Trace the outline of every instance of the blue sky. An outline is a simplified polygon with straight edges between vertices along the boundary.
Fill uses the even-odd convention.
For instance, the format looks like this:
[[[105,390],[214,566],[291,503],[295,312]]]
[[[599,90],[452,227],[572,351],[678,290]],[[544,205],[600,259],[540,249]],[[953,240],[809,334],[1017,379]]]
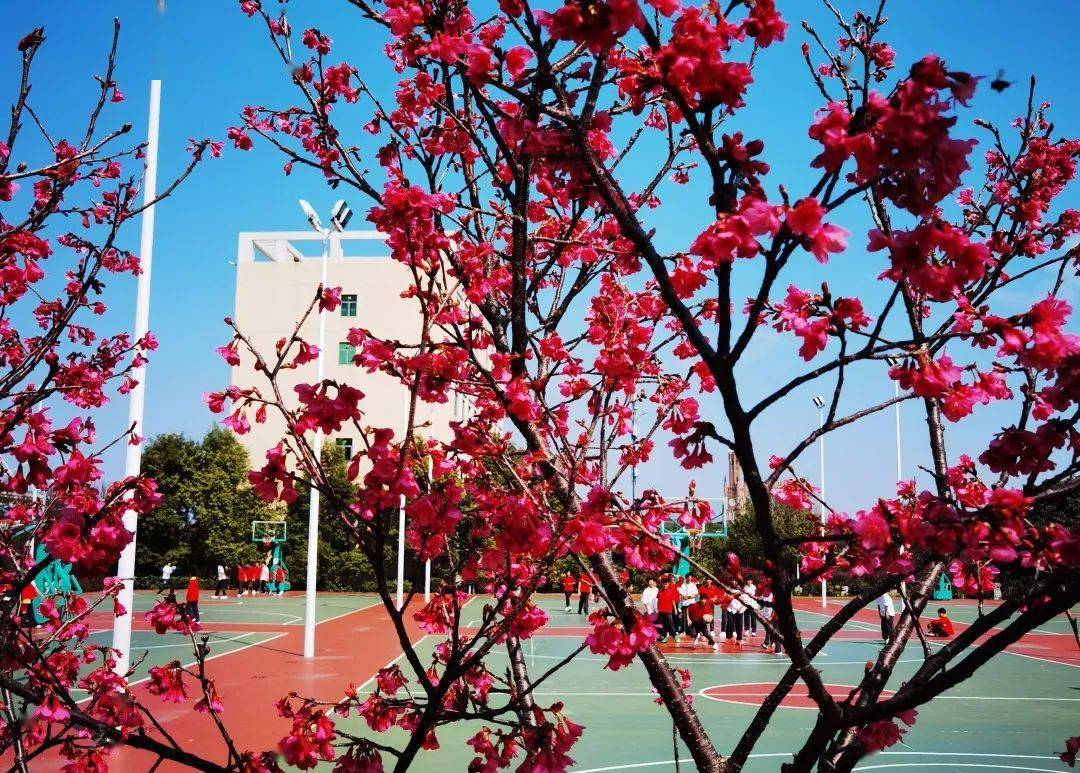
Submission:
[[[99,1],[91,3],[18,3],[9,8],[0,46],[3,99],[13,99],[18,63],[15,41],[35,26],[45,26],[48,40],[39,55],[32,104],[58,137],[85,113],[93,92],[92,75],[101,71],[114,15],[123,22],[118,79],[128,99],[109,114],[113,123],[133,122],[135,137],[144,137],[149,79],[164,79],[160,179],[167,180],[185,165],[187,137],[222,138],[245,104],[287,105],[290,92],[285,74],[258,24],[241,14],[235,1],[171,0],[163,15],[152,1]],[[280,171],[282,159],[267,147],[248,153],[230,152],[206,165],[157,211],[151,327],[162,343],[150,366],[145,432],[202,434],[213,422],[202,401],[203,393],[227,383],[229,372],[212,350],[228,337],[221,318],[232,312],[235,251],[239,231],[305,228],[295,200],[304,196],[323,212],[336,196],[317,179],[299,170],[287,179]],[[1054,102],[1052,117],[1061,131],[1077,133],[1075,82],[1075,4],[1064,0],[1040,3],[1038,13],[1007,13],[1004,4],[954,0],[947,3],[893,1],[885,37],[895,48],[900,69],[931,51],[945,57],[951,67],[991,77],[1001,68],[1020,84],[999,95],[982,86],[971,109],[961,114],[960,130],[977,137],[970,120],[979,117],[1003,124],[1022,111],[1026,79],[1033,72],[1039,75],[1038,97]],[[734,124],[749,137],[762,137],[773,170],[765,182],[772,192],[781,181],[796,195],[810,184],[808,163],[815,153],[804,130],[821,100],[806,75],[798,48],[806,36],[798,22],[805,17],[830,41],[836,37],[830,17],[815,0],[777,2],[790,25],[788,41],[762,53],[746,109]],[[828,440],[828,498],[840,509],[860,508],[891,488],[895,472],[891,412]],[[289,4],[294,29],[317,25],[335,40],[335,53],[356,65],[368,82],[387,91],[395,77],[382,52],[382,33],[361,21],[344,0],[309,0]],[[810,288],[827,278],[835,292],[863,297],[869,311],[881,294],[878,259],[860,249],[869,224],[857,204],[836,220],[853,232],[852,249],[821,272],[807,255],[788,280]],[[696,182],[665,199],[665,205],[650,216],[662,248],[683,250],[708,221],[700,183]],[[785,450],[817,423],[808,391],[761,421],[758,444],[762,456]],[[742,368],[749,393],[769,388],[793,361],[791,342],[764,335]],[[970,449],[1004,420],[1000,410],[986,408],[952,433],[951,452]],[[662,455],[640,471],[640,485],[676,494],[690,476]],[[891,396],[892,386],[880,371],[853,374],[848,409]],[[107,324],[115,329],[131,325],[135,283],[121,280],[112,284]],[[918,413],[913,405],[904,408],[906,470],[926,460]],[[105,437],[122,427],[127,407],[122,401],[104,412],[99,424]],[[720,494],[723,464],[697,476],[701,494]],[[799,465],[816,480],[816,455]],[[357,200],[357,228],[369,203]],[[109,475],[119,473],[120,459],[109,457]],[[138,228],[126,232],[130,247],[137,246]],[[1021,290],[1012,300],[1019,305],[1032,299]],[[845,12],[869,5],[841,2]],[[646,168],[630,167],[625,173],[631,179]]]

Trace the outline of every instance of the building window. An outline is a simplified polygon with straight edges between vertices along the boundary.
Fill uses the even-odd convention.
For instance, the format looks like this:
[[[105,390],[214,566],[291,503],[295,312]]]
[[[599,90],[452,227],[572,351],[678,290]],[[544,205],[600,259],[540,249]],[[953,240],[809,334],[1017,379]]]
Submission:
[[[341,299],[340,312],[342,317],[355,317],[357,314],[357,294],[342,294]]]
[[[356,353],[355,347],[347,342],[339,342],[339,359],[338,361],[340,365],[349,365],[353,363],[353,359]]]
[[[336,439],[335,442],[337,446],[343,453],[345,460],[350,460],[353,454],[353,440],[350,438],[342,437]]]

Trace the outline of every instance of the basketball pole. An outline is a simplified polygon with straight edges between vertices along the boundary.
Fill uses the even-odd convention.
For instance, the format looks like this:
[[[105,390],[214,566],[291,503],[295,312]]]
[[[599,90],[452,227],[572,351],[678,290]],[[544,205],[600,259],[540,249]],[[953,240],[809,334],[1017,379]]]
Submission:
[[[141,341],[148,332],[155,206],[151,205],[156,196],[161,80],[154,79],[150,85],[148,127],[143,197],[145,208],[141,214],[140,273],[137,282],[134,335],[134,341]],[[138,518],[132,510],[126,510],[123,516],[124,528],[130,532],[131,538],[120,554],[117,570],[120,587],[117,599],[125,613],[114,619],[112,646],[116,652],[114,672],[125,676],[129,668],[134,595],[134,580]],[[145,398],[146,366],[142,364],[132,368],[131,378],[136,382],[130,393],[129,404],[128,429],[136,436],[141,436],[143,429]],[[138,443],[128,443],[126,447],[124,477],[137,477],[141,470],[142,440]]]
[[[303,653],[305,658],[313,658],[315,654],[315,618],[317,595],[317,568],[319,529],[320,492],[313,482],[310,487],[305,596],[304,638]],[[325,340],[326,312],[321,309],[318,318],[318,352],[316,360],[316,371],[317,385],[324,381],[325,359]],[[328,267],[330,231],[325,229],[322,233],[321,285],[325,290],[328,280]],[[323,438],[322,432],[317,429],[313,440],[313,452],[316,464],[320,463]]]

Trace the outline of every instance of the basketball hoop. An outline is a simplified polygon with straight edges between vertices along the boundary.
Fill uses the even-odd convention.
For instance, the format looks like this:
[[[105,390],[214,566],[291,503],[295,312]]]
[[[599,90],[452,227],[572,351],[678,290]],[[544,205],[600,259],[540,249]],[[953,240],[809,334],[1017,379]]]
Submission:
[[[271,549],[273,542],[271,537],[267,535],[262,537],[262,543],[264,550],[268,551]]]

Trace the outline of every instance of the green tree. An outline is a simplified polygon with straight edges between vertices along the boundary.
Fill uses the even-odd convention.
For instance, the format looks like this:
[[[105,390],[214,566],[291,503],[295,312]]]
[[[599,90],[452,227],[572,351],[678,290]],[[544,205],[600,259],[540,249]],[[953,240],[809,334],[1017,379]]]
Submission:
[[[373,590],[375,586],[371,564],[358,546],[351,530],[332,509],[327,497],[320,498],[319,545],[317,580],[320,590],[336,591]],[[300,485],[298,499],[288,507],[288,548],[285,561],[292,584],[296,587],[305,587],[306,581],[309,487]],[[322,452],[322,461],[332,487],[339,501],[348,502],[354,497],[354,487],[347,476],[347,464],[342,450],[334,444],[326,444]]]
[[[136,577],[153,578],[160,576],[160,568],[167,560],[183,567],[190,563],[190,548],[189,531],[192,517],[195,494],[193,475],[198,465],[198,443],[178,434],[162,434],[148,442],[143,452],[142,465],[143,474],[155,480],[162,500],[158,507],[139,521],[136,558]]]
[[[199,576],[213,576],[218,562],[233,567],[238,563],[248,563],[259,559],[261,548],[251,542],[251,521],[256,520],[273,520],[281,517],[281,512],[269,509],[251,489],[247,482],[249,463],[246,451],[231,432],[220,428],[212,428],[199,445],[199,463],[196,475],[196,508],[193,520],[192,539],[201,547],[196,553],[195,567]]]
[[[140,522],[135,572],[147,584],[157,577],[162,564],[167,560],[177,564],[180,573],[211,579],[216,576],[216,565],[220,562],[231,568],[238,563],[258,560],[260,549],[250,541],[251,521],[281,519],[285,513],[268,508],[254,493],[247,482],[249,463],[246,451],[230,431],[214,427],[198,442],[173,433],[159,436],[148,443],[143,459],[143,472],[156,480],[163,497],[161,505]]]

